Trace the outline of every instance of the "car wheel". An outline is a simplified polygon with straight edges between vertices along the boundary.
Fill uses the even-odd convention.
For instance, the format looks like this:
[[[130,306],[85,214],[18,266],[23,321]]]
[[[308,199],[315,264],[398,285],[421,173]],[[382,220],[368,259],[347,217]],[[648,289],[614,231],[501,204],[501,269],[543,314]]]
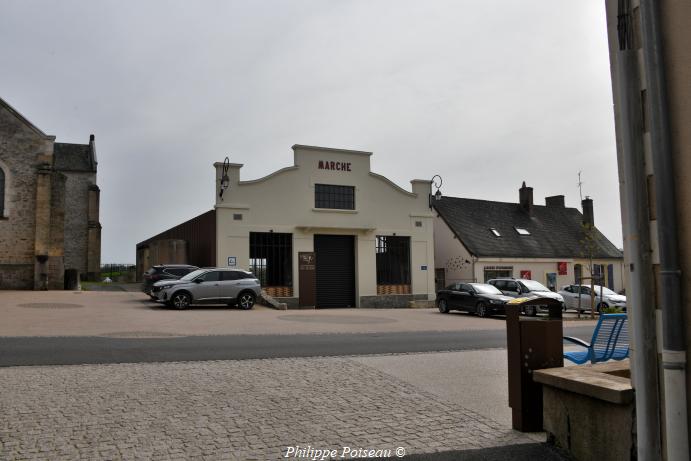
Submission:
[[[182,310],[188,308],[191,302],[191,298],[190,295],[184,292],[175,293],[171,299],[171,305],[177,309]]]
[[[537,310],[536,306],[526,306],[524,309],[524,311],[525,315],[530,316],[536,316],[537,312]]]
[[[440,313],[445,313],[443,314],[449,313],[449,309],[447,303],[448,302],[444,299],[440,299],[438,303],[438,308]]]
[[[238,305],[241,309],[246,310],[252,309],[255,302],[256,297],[253,293],[249,292],[244,292],[239,295],[238,301]]]
[[[598,314],[602,312],[601,311],[609,307],[608,306],[606,303],[601,302],[601,303],[597,305],[596,311]]]
[[[483,318],[488,316],[487,308],[483,302],[479,302],[476,307],[476,312],[479,317],[483,317]]]

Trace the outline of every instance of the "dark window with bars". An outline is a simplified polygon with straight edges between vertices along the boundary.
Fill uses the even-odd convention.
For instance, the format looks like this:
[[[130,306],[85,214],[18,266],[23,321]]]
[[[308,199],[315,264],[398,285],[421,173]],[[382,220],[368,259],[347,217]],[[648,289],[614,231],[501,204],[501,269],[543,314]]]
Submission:
[[[270,233],[250,232],[250,271],[260,280],[262,287],[287,286],[292,286],[292,233]]]
[[[351,186],[328,185],[322,184],[315,184],[315,208],[340,209],[351,210],[355,210],[355,188]]]
[[[410,258],[410,237],[388,236],[376,236],[376,259],[377,281],[377,285],[405,285],[410,284],[411,279]]]

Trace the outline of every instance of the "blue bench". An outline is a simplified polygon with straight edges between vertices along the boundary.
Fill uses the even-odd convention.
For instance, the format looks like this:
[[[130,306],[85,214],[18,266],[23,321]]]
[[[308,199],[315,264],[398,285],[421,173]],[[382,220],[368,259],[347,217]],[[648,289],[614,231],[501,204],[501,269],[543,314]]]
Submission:
[[[627,314],[601,314],[598,322],[593,333],[591,344],[577,338],[564,336],[564,340],[570,341],[586,348],[585,351],[564,352],[563,357],[577,364],[583,364],[589,361],[592,363],[603,362],[609,360],[621,360],[629,357],[629,343],[627,321]]]

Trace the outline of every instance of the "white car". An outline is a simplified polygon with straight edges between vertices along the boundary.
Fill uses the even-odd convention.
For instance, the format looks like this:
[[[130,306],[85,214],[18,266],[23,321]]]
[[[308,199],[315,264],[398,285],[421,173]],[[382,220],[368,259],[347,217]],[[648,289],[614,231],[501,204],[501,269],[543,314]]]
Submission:
[[[580,311],[590,310],[591,302],[591,290],[590,286],[573,284],[565,286],[559,292],[563,297],[567,309],[579,310],[579,297],[580,299]],[[618,294],[608,288],[597,285],[594,286],[595,296],[595,301],[596,311],[599,312],[603,309],[609,307],[615,307],[626,311],[626,297]]]

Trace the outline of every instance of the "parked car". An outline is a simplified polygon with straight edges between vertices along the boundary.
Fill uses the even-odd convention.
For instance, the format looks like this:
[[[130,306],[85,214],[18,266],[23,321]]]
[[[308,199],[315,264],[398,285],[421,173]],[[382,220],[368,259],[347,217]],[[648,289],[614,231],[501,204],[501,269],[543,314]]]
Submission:
[[[154,284],[157,300],[177,309],[185,309],[194,304],[221,304],[236,305],[243,309],[251,309],[261,292],[260,282],[251,272],[230,268],[208,268],[206,269],[199,269],[189,273],[178,280],[169,280],[158,282]]]
[[[154,298],[156,297],[151,293],[153,285],[157,282],[165,280],[177,280],[195,270],[200,269],[196,266],[180,264],[167,264],[165,265],[155,265],[143,274],[143,291]]]
[[[554,299],[560,302],[563,309],[565,306],[564,299],[561,295],[550,290],[539,282],[533,280],[508,278],[489,279],[487,283],[494,286],[498,289],[505,295],[513,298],[535,296],[544,297]],[[533,316],[538,312],[536,306],[526,306],[524,312],[526,315]]]
[[[580,311],[590,310],[591,302],[591,286],[572,284],[564,287],[558,292],[563,296],[567,309],[579,310],[579,297],[580,299]],[[596,311],[599,312],[603,309],[609,307],[615,307],[626,311],[626,296],[618,294],[608,288],[594,285],[595,297],[595,301]]]
[[[496,288],[492,285],[479,283],[454,283],[441,290],[437,293],[436,302],[438,308],[441,313],[447,313],[452,310],[459,310],[474,313],[481,317],[484,317],[496,314],[505,314],[505,303],[513,298],[504,295]]]

